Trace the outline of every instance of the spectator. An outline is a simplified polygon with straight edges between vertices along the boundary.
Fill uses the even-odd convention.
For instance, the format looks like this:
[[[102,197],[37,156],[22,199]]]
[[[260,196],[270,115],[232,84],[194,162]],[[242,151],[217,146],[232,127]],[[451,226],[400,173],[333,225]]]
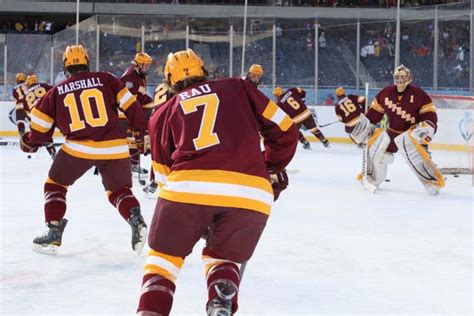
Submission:
[[[319,47],[322,48],[326,48],[327,46],[326,40],[324,32],[322,32],[320,36],[318,41],[319,43]],[[308,35],[310,35],[309,33]]]
[[[323,106],[324,105],[333,105],[335,104],[334,100],[335,100],[333,95],[330,93],[328,93],[328,94],[324,100]]]

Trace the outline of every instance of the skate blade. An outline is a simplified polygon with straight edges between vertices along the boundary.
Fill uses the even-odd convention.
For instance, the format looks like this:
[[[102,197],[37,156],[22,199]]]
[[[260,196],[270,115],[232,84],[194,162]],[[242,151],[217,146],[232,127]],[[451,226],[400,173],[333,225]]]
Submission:
[[[133,249],[137,256],[138,254],[138,257],[141,253],[143,249],[147,239],[147,227],[142,227],[139,232],[140,237],[141,241],[137,242],[134,246]]]
[[[44,246],[42,245],[37,244],[33,244],[32,250],[38,253],[49,255],[56,255],[58,254],[59,246],[51,245]]]

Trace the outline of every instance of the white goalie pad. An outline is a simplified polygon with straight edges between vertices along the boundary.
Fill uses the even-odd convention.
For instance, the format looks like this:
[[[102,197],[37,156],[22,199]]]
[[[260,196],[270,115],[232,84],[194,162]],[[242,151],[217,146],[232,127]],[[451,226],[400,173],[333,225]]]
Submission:
[[[362,183],[366,189],[372,193],[375,193],[381,183],[385,180],[387,172],[387,165],[392,163],[394,159],[392,153],[387,153],[386,151],[390,143],[390,137],[384,129],[378,128],[368,141],[367,148],[364,152],[365,166],[362,179]]]
[[[435,165],[426,151],[416,140],[412,133],[413,129],[411,129],[395,138],[395,142],[400,152],[411,169],[424,186],[427,192],[432,195],[437,195],[439,191],[445,184],[444,177],[439,169]]]
[[[372,131],[374,127],[374,125],[363,115],[361,115],[358,123],[353,130],[350,135],[351,138],[358,144],[360,144],[364,142]]]

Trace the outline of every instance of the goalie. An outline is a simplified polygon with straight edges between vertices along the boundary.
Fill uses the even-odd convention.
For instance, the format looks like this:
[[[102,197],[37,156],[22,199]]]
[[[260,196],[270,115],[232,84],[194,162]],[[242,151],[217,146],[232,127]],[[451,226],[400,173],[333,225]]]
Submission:
[[[428,94],[420,88],[410,84],[412,80],[411,72],[405,65],[399,65],[394,72],[394,84],[382,89],[375,97],[366,115],[361,115],[359,122],[351,133],[351,138],[358,144],[365,143],[363,174],[359,177],[365,188],[373,193],[385,179],[388,165],[393,162],[395,152],[400,151],[410,168],[421,182],[429,194],[436,195],[444,185],[444,177],[433,162],[427,149],[437,129],[437,115],[435,106]],[[375,128],[375,124],[381,121],[385,113],[388,122],[386,128]]]

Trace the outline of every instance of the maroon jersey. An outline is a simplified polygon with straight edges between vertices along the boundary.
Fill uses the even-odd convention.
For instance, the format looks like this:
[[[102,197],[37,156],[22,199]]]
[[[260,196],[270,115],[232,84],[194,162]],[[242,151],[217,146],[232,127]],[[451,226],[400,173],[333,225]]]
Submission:
[[[406,131],[411,127],[422,121],[429,121],[436,131],[437,121],[437,115],[435,106],[428,94],[416,86],[408,85],[402,93],[398,93],[397,89],[395,85],[391,85],[381,90],[375,97],[366,115],[372,124],[377,124],[383,118],[384,114],[387,115],[387,132],[391,139],[391,142],[387,150],[390,152],[396,152],[398,149],[393,141],[395,137]]]
[[[177,202],[215,206],[243,208],[269,214],[273,200],[273,193],[267,168],[271,168],[280,171],[289,163],[295,152],[298,139],[298,132],[292,120],[274,103],[249,82],[236,78],[202,82],[186,88],[156,110],[149,123],[149,128],[154,172],[160,187],[160,198]],[[263,138],[265,152],[263,157],[260,148],[260,134]]]
[[[146,76],[137,72],[135,69],[135,66],[130,66],[122,76],[120,80],[125,83],[126,86],[129,90],[136,98],[139,103],[145,108],[153,108],[153,101],[151,97],[147,93],[147,89]]]
[[[304,101],[305,96],[306,94],[304,90],[300,88],[289,88],[279,99],[278,105],[286,112],[295,123],[295,124],[299,124],[307,118],[311,116],[311,112],[308,109]]]
[[[153,108],[155,110],[162,105],[168,101],[174,94],[171,90],[168,84],[164,83],[160,83],[155,89],[154,94]]]
[[[385,113],[388,119],[388,129],[399,134],[407,130],[412,126],[422,121],[430,121],[436,130],[437,118],[436,109],[434,104],[428,94],[416,86],[408,85],[402,94],[398,93],[395,85],[391,85],[381,90],[375,97],[368,111],[367,116],[372,123],[376,125],[382,118]]]
[[[26,90],[25,96],[22,101],[23,104],[23,108],[27,115],[29,116],[32,110],[38,103],[41,99],[41,98],[53,87],[45,83],[38,83],[34,85],[33,85]]]
[[[145,129],[142,109],[135,98],[119,79],[109,73],[101,72],[82,72],[72,76],[48,91],[31,113],[31,131],[30,140],[34,143],[43,143],[51,140],[55,125],[66,138],[66,143],[60,148],[72,156],[87,159],[117,159],[129,157],[127,141],[124,133],[119,130],[118,123],[118,108],[125,113],[133,129]]]
[[[16,85],[13,90],[13,97],[15,101],[15,106],[17,110],[19,109],[23,109],[23,104],[22,100],[24,99],[26,92],[28,89],[28,88],[25,83],[21,83],[21,84]]]
[[[339,120],[345,124],[345,131],[350,134],[354,128],[360,120],[360,116],[365,112],[365,97],[361,96],[353,95],[343,95],[338,97],[338,101],[335,107],[336,116]]]

